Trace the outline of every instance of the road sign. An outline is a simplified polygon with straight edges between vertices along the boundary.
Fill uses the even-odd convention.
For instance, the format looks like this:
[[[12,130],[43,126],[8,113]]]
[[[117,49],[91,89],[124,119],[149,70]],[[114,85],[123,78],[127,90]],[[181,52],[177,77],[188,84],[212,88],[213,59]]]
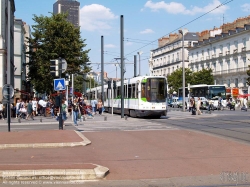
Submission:
[[[65,90],[66,88],[65,83],[65,79],[63,78],[59,79],[54,79],[54,90],[56,91]]]
[[[13,86],[9,84],[5,84],[3,87],[2,92],[3,97],[6,99],[12,98],[14,95],[14,91]]]

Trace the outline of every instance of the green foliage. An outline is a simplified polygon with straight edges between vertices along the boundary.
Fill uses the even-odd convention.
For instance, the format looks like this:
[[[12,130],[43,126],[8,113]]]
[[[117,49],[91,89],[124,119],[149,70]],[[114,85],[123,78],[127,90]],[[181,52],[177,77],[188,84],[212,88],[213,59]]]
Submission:
[[[97,85],[97,84],[93,78],[88,78],[85,80],[84,81],[83,75],[79,75],[75,77],[74,81],[74,85],[75,89],[77,89],[81,92],[83,93],[84,91],[83,92],[84,85],[83,85],[85,81],[86,86],[86,90],[88,87],[89,89],[91,84],[91,88],[96,87]]]
[[[249,68],[246,73],[247,73],[248,77],[246,82],[249,87],[250,85],[250,65],[248,65]]]
[[[191,83],[190,83],[191,85],[202,84],[207,84],[209,85],[214,84],[214,79],[212,75],[212,70],[211,68],[209,69],[203,69],[197,72],[193,72],[193,78]]]
[[[26,55],[31,59],[28,65],[29,69],[28,77],[29,77],[34,88],[37,92],[42,93],[46,92],[50,94],[53,89],[53,80],[55,77],[50,76],[50,60],[53,59],[64,58],[67,62],[67,67],[68,71],[64,73],[69,73],[69,74],[81,72],[83,68],[89,60],[88,55],[89,50],[83,50],[86,46],[85,41],[81,39],[80,32],[80,28],[77,28],[72,24],[66,20],[68,14],[52,14],[52,17],[42,16],[38,16],[34,15],[35,25],[32,26],[33,30],[31,38],[27,38],[29,43],[29,51]],[[87,72],[91,69],[85,68],[84,72],[85,71]],[[61,76],[64,77],[64,74]]]
[[[169,93],[173,93],[174,91],[178,92],[179,88],[182,87],[182,68],[180,68],[176,70],[170,75],[169,74],[167,78],[168,82],[168,84],[170,91],[169,89]],[[187,84],[191,82],[192,78],[192,71],[190,69],[186,68],[185,69],[185,86],[187,86]]]
[[[196,72],[192,72],[190,69],[186,68],[185,69],[185,87],[189,86],[188,85],[189,82],[191,84],[189,85],[204,84],[214,84],[214,79],[212,73],[212,69],[203,69],[200,71]],[[169,93],[172,94],[175,90],[177,93],[180,87],[181,89],[182,85],[182,68],[180,68],[176,70],[170,75],[168,75],[167,80],[168,78]]]

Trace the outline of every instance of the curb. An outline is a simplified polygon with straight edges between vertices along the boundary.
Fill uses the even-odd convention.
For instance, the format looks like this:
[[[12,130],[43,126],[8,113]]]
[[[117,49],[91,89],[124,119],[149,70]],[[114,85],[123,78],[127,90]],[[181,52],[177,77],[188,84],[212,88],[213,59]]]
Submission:
[[[56,143],[40,143],[22,144],[0,144],[0,150],[6,149],[21,148],[54,148],[67,147],[84,146],[91,144],[91,141],[88,139],[81,133],[77,131],[75,131],[77,135],[81,137],[84,140],[80,142],[76,142]]]
[[[107,167],[104,167],[99,165],[93,164],[93,165],[97,166],[93,169],[52,169],[32,170],[4,170],[0,171],[0,180],[4,183],[9,183],[12,181],[46,181],[67,180],[87,180],[102,179],[108,174],[109,170]]]

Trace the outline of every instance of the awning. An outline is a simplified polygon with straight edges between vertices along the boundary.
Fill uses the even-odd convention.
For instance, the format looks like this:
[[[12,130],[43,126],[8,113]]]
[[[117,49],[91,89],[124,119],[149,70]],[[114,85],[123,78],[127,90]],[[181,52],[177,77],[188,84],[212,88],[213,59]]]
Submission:
[[[249,97],[250,95],[250,94],[242,94],[237,96],[239,97],[237,98],[242,98]]]
[[[82,93],[78,92],[74,92],[74,95],[78,97],[82,97]],[[60,93],[53,93],[55,94],[51,94],[51,96],[58,96]],[[66,94],[66,91],[65,90],[61,92],[62,94]],[[69,92],[70,92],[70,91],[69,90]]]

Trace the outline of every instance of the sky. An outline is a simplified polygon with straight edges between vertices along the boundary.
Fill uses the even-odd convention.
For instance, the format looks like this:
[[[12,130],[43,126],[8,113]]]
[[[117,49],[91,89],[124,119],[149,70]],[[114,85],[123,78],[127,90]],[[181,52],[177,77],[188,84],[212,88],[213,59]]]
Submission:
[[[149,69],[148,60],[150,56],[150,50],[158,48],[158,39],[171,33],[177,33],[179,29],[185,28],[192,32],[200,32],[204,30],[209,30],[215,27],[219,27],[224,23],[232,22],[238,18],[250,15],[250,4],[249,0],[174,0],[170,1],[164,0],[78,0],[80,3],[80,25],[81,35],[87,45],[84,49],[90,49],[89,57],[93,71],[101,72],[101,36],[103,36],[104,46],[104,71],[107,72],[109,78],[120,78],[120,72],[120,42],[120,18],[123,14],[124,28],[124,38],[125,78],[129,78],[134,76],[134,55],[137,55],[137,76],[139,73],[139,58],[138,53],[141,53],[140,58],[141,75],[149,75]],[[53,11],[53,4],[57,1],[53,0],[15,0],[15,17],[22,20],[31,26],[35,24],[32,18],[36,15],[50,16]]]

